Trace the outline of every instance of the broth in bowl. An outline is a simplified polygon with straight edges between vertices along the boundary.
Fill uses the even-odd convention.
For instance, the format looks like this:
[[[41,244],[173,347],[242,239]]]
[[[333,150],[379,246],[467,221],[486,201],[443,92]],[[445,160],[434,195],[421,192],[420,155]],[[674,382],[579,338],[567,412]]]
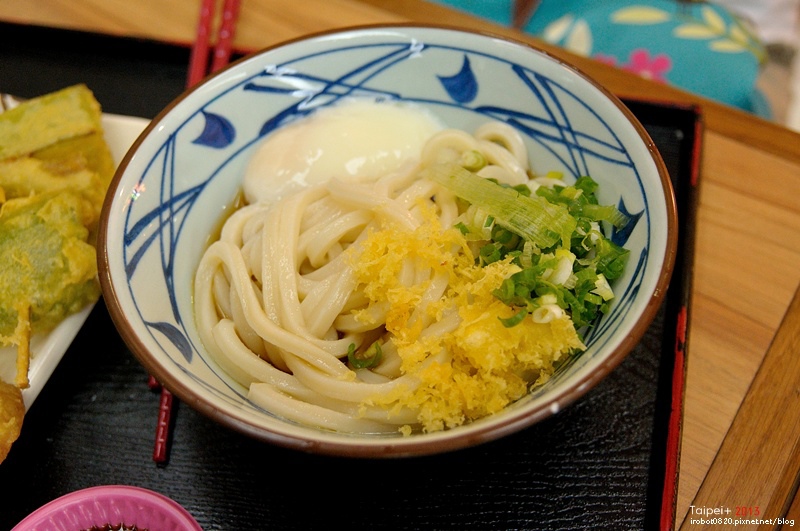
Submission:
[[[610,309],[615,294],[609,283],[621,275],[629,253],[605,234],[625,228],[631,220],[612,205],[599,205],[596,196],[597,183],[587,176],[570,186],[557,173],[533,174],[521,134],[503,122],[487,122],[471,134],[456,129],[434,129],[435,122],[415,107],[365,100],[351,100],[318,111],[267,136],[248,165],[244,180],[246,204],[234,212],[201,260],[195,280],[195,312],[201,339],[219,365],[248,391],[248,399],[276,415],[318,428],[357,433],[430,432],[453,428],[498,412],[548,380],[558,365],[586,348],[578,328],[585,330]],[[395,121],[375,122],[390,115]]]
[[[648,135],[622,103],[575,69],[533,48],[501,38],[449,28],[398,25],[358,28],[312,36],[248,56],[183,94],[151,123],[121,164],[104,207],[100,241],[103,294],[116,325],[138,360],[173,393],[219,422],[260,439],[306,451],[363,457],[432,454],[495,439],[550,416],[581,396],[622,361],[655,317],[671,274],[676,246],[674,197],[666,170]]]

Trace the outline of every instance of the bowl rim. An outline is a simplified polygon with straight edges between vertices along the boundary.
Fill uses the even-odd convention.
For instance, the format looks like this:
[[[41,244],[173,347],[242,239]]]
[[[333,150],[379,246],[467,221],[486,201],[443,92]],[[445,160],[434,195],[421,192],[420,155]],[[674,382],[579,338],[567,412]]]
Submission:
[[[677,205],[671,180],[665,164],[653,140],[633,112],[611,91],[573,64],[535,45],[506,35],[447,24],[401,22],[357,25],[310,33],[273,44],[244,55],[185,90],[175,98],[154,117],[132,145],[121,161],[110,184],[103,206],[98,230],[97,249],[98,274],[104,301],[114,324],[126,345],[146,370],[179,399],[197,411],[218,423],[252,438],[287,448],[313,453],[349,457],[403,457],[436,454],[482,444],[517,432],[555,414],[581,397],[603,379],[622,362],[639,342],[651,324],[662,304],[673,272],[678,249],[678,232]],[[130,324],[120,303],[111,276],[107,242],[109,217],[116,190],[129,163],[143,141],[171,111],[191,94],[214,82],[218,78],[244,61],[299,42],[343,34],[391,30],[433,30],[458,33],[498,40],[530,50],[558,64],[591,85],[616,106],[642,140],[658,172],[665,203],[667,227],[663,260],[654,289],[639,318],[630,331],[595,370],[575,381],[566,383],[558,392],[554,403],[546,403],[530,410],[524,410],[486,425],[460,433],[458,429],[417,436],[390,439],[376,438],[367,442],[361,439],[314,440],[255,425],[223,413],[209,401],[198,396],[178,379],[151,355]]]
[[[158,523],[159,517],[168,518],[170,522],[178,525],[175,531],[202,531],[199,524],[186,508],[162,493],[142,487],[122,484],[113,484],[88,487],[67,493],[46,503],[31,513],[17,524],[11,531],[23,531],[35,528],[60,529],[62,525],[67,526],[77,523],[82,528],[103,525],[102,520],[109,516],[114,516],[124,520],[120,522],[107,522],[112,525],[143,526]]]

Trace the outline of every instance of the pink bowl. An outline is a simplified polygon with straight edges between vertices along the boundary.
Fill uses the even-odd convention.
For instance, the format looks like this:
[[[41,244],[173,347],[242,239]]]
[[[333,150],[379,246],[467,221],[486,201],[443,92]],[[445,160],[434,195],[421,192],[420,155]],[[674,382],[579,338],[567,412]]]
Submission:
[[[122,524],[129,527],[136,526],[137,530],[160,531],[203,531],[192,516],[181,506],[169,498],[155,492],[137,487],[117,485],[86,488],[60,497],[46,504],[21,521],[12,531],[81,531],[95,527],[101,528],[109,524],[116,526]]]

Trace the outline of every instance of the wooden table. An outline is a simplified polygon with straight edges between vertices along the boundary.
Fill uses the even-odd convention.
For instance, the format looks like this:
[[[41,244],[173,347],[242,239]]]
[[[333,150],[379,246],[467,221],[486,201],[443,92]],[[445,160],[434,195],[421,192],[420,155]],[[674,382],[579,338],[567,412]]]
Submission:
[[[688,529],[691,505],[755,506],[772,511],[778,491],[792,500],[800,465],[797,432],[798,417],[785,417],[777,430],[783,440],[766,437],[759,444],[789,449],[780,459],[780,468],[767,470],[759,461],[733,485],[723,483],[733,464],[714,460],[718,454],[741,461],[753,456],[742,455],[749,430],[760,429],[753,415],[796,413],[800,386],[800,360],[786,355],[777,364],[764,363],[765,370],[778,370],[786,381],[786,395],[761,397],[755,391],[768,390],[777,374],[757,373],[766,357],[792,349],[798,354],[797,319],[789,317],[780,337],[772,343],[800,281],[800,135],[750,115],[661,84],[657,84],[546,45],[514,31],[420,0],[243,0],[235,46],[240,51],[255,50],[312,32],[362,24],[393,22],[442,23],[495,32],[531,42],[573,63],[619,96],[691,103],[701,107],[705,125],[692,302],[685,410],[678,490],[677,525]],[[126,0],[5,0],[0,3],[0,20],[77,29],[184,43],[193,41],[199,0],[139,0],[133,5]],[[755,403],[748,409],[740,408],[746,396]],[[798,499],[788,514],[798,515]],[[756,490],[765,498],[755,499]],[[777,517],[775,512],[761,516]]]

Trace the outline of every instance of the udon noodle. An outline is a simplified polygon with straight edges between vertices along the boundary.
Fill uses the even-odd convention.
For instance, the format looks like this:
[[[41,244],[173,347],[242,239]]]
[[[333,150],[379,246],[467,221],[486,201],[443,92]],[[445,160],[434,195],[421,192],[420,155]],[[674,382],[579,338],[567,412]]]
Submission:
[[[512,317],[515,311],[491,295],[505,278],[519,269],[506,260],[484,267],[476,265],[476,244],[454,227],[468,215],[468,205],[434,181],[421,177],[423,168],[480,154],[487,163],[477,174],[512,186],[524,184],[534,189],[547,178],[533,181],[526,148],[517,131],[500,122],[489,122],[472,133],[445,128],[426,141],[419,158],[370,182],[353,182],[336,178],[298,190],[276,201],[257,201],[239,208],[225,222],[219,239],[209,246],[198,267],[195,284],[196,321],[203,342],[225,373],[249,390],[248,399],[276,415],[301,423],[337,431],[363,433],[429,431],[451,428],[498,411],[526,394],[531,385],[545,381],[559,359],[583,346],[567,313],[553,301],[546,301],[518,327],[504,328],[499,319]],[[361,368],[359,360],[374,361],[375,365]]]

